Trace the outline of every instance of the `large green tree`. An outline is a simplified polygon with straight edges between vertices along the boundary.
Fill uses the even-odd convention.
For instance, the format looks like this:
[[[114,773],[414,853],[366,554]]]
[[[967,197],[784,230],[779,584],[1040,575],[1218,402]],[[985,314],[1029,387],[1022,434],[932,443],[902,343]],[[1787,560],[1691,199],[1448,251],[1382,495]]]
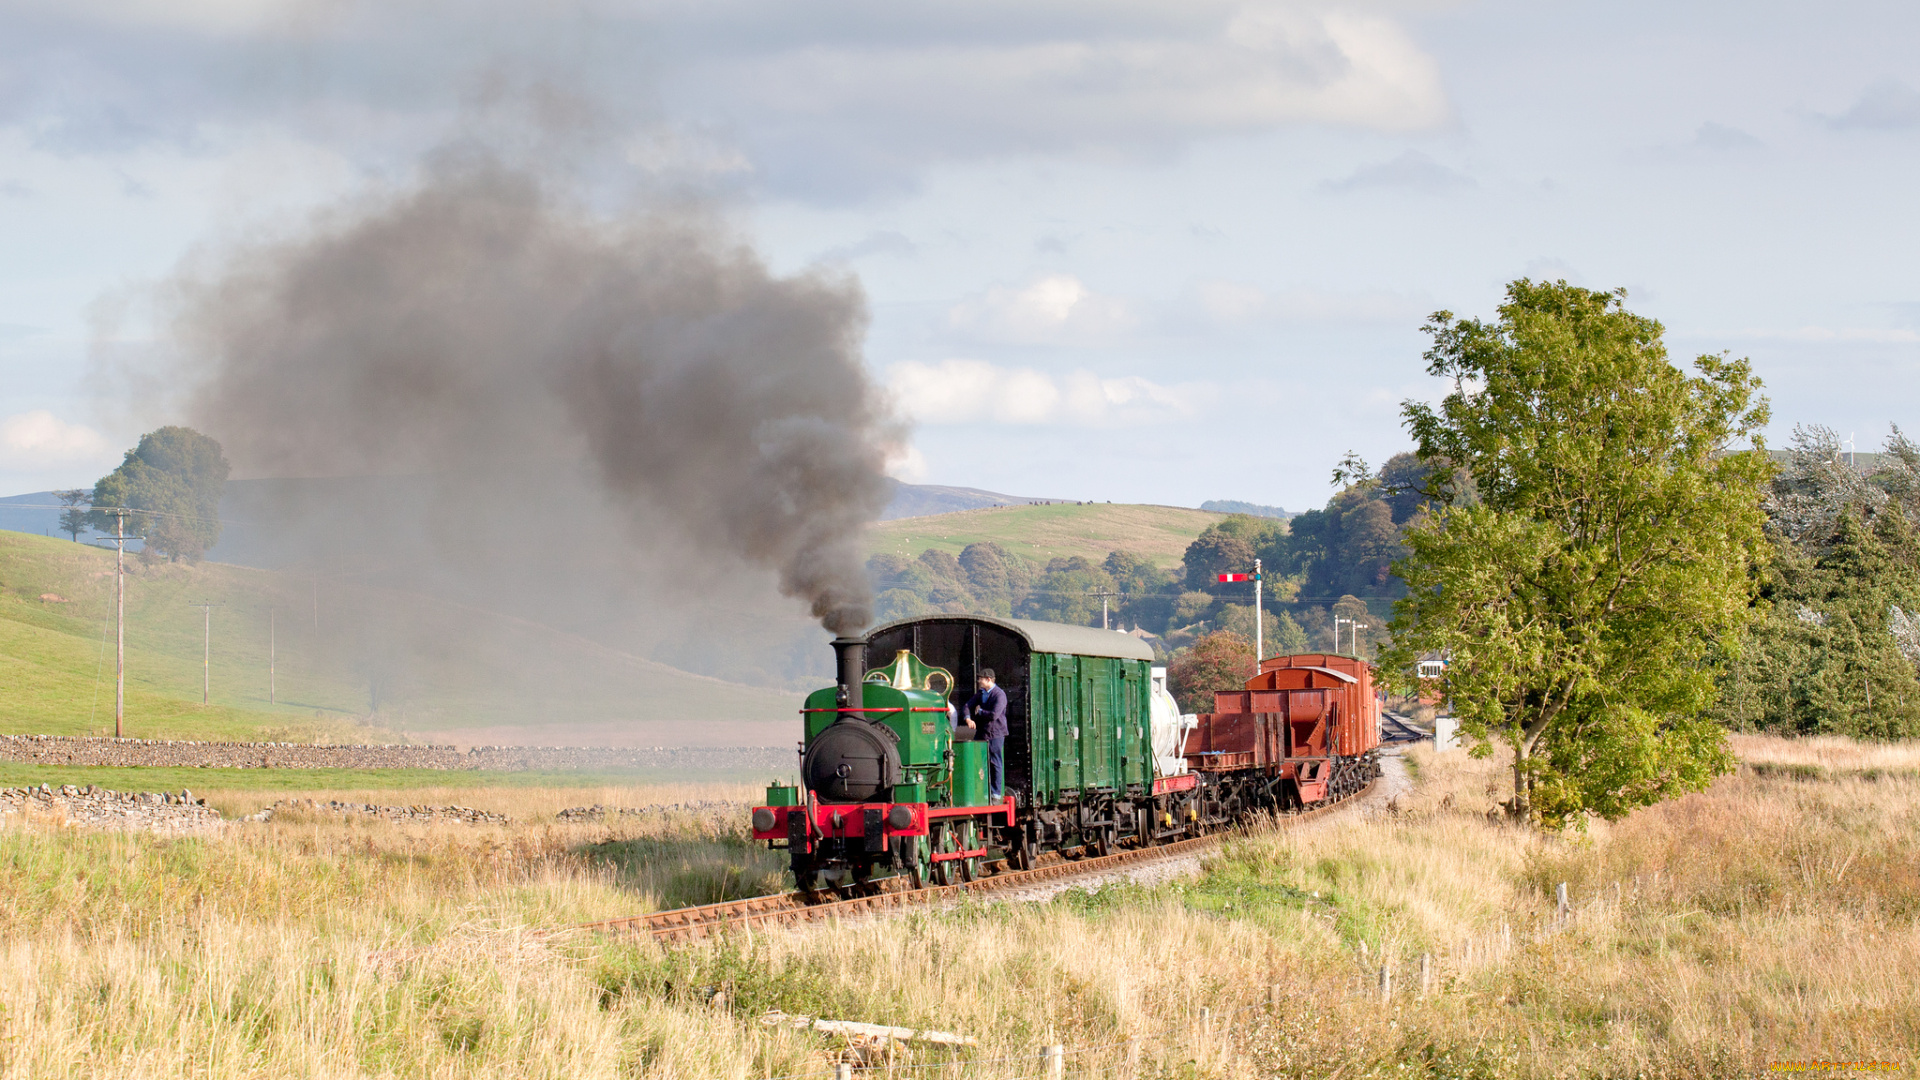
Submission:
[[[113,529],[113,508],[132,509],[127,527],[145,538],[144,549],[172,560],[198,561],[220,538],[219,504],[231,469],[217,440],[186,427],[166,426],[144,435],[137,446],[126,453],[122,466],[96,483],[91,500],[94,527],[110,533]]]
[[[1405,531],[1409,554],[1394,567],[1410,591],[1397,605],[1385,667],[1403,678],[1422,654],[1449,658],[1443,689],[1479,754],[1495,739],[1514,751],[1514,816],[1556,828],[1591,813],[1608,818],[1703,785],[1732,766],[1722,728],[1708,716],[1725,659],[1754,615],[1755,566],[1767,556],[1761,495],[1772,468],[1759,443],[1767,407],[1746,361],[1702,356],[1691,375],[1669,363],[1659,323],[1625,310],[1624,296],[1523,279],[1512,284],[1491,323],[1440,312],[1429,320],[1428,372],[1455,385],[1438,406],[1408,401],[1403,412],[1422,461],[1446,460],[1461,472],[1435,469],[1428,494],[1440,504]],[[1462,479],[1472,484],[1478,500],[1458,499]]]

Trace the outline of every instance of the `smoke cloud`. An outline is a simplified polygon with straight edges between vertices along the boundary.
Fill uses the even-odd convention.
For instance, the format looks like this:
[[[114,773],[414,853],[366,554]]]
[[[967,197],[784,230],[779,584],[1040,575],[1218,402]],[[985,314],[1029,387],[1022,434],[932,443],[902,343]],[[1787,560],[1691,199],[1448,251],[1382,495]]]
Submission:
[[[661,209],[612,217],[590,211],[536,176],[485,159],[438,160],[420,185],[331,211],[300,237],[231,254],[176,281],[174,336],[185,363],[191,422],[221,439],[238,470],[261,477],[388,477],[377,498],[319,514],[311,505],[279,546],[304,545],[304,557],[356,555],[369,566],[458,581],[469,596],[510,591],[567,605],[579,624],[582,598],[631,612],[642,595],[764,570],[834,634],[860,630],[872,614],[861,535],[890,497],[883,467],[904,433],[861,363],[867,311],[856,281],[824,272],[777,277],[745,246],[699,210]]]

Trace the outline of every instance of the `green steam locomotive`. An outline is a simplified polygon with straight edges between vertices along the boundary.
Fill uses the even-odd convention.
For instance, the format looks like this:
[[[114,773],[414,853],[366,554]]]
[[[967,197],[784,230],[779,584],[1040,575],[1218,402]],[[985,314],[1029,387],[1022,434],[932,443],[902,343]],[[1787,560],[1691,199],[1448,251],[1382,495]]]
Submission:
[[[1013,869],[1029,869],[1043,850],[1072,858],[1107,854],[1119,846],[1167,843],[1227,825],[1258,811],[1289,812],[1355,794],[1377,775],[1380,708],[1366,661],[1322,654],[1266,658],[1242,688],[1216,690],[1214,713],[1182,716],[1147,645],[1131,635],[1093,628],[980,616],[938,615],[888,622],[860,638],[836,638],[837,681],[806,698],[800,785],[774,784],[752,816],[753,837],[788,852],[797,887],[812,896],[873,892],[879,876],[905,875],[914,888],[973,880],[1000,857]],[[988,800],[985,735],[957,722],[956,699],[964,701],[982,669],[993,669],[1007,698],[1004,795]]]

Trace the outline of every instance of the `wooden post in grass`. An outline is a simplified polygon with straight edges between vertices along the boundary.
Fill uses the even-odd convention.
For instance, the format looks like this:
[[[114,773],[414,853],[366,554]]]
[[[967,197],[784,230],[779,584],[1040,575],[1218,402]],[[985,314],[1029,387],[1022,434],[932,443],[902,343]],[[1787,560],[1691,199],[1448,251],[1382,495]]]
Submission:
[[[1390,1001],[1392,991],[1392,976],[1389,967],[1383,964],[1379,970],[1378,981],[1379,992],[1382,1002]]]
[[[1042,1047],[1040,1055],[1042,1066],[1042,1075],[1049,1080],[1064,1080],[1064,1047],[1058,1043]]]
[[[1282,984],[1274,983],[1269,986],[1269,1006],[1277,1010],[1282,1003],[1283,997],[1283,991]]]
[[[1424,999],[1429,993],[1431,981],[1431,958],[1429,953],[1423,953],[1420,960],[1420,983],[1419,996]]]
[[[204,600],[200,603],[187,605],[203,609],[203,706],[210,703],[210,614],[213,603]]]
[[[1566,919],[1569,913],[1568,887],[1566,882],[1558,883],[1557,892],[1556,919],[1563,921]]]

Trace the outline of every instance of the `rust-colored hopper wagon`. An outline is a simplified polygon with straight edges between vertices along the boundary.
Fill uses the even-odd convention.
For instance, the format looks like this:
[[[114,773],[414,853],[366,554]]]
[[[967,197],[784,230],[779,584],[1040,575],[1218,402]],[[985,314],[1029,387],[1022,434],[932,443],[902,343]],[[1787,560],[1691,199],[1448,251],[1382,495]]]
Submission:
[[[1357,792],[1378,774],[1377,751],[1380,744],[1379,703],[1373,687],[1371,669],[1365,661],[1341,655],[1308,654],[1269,658],[1241,690],[1215,691],[1215,711],[1197,716],[1195,726],[1187,732],[1183,753],[1195,772],[1255,780],[1261,803],[1287,809],[1307,807]]]

